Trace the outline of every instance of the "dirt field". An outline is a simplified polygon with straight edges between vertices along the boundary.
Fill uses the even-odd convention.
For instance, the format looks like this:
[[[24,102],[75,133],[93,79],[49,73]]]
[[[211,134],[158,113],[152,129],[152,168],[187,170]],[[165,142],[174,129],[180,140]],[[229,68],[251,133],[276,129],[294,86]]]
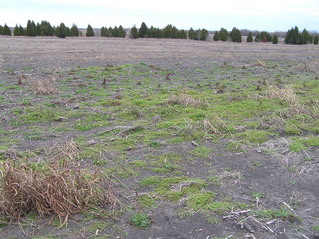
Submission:
[[[27,160],[37,165],[49,163],[55,149],[69,142],[77,144],[79,165],[89,169],[98,167],[114,181],[120,206],[110,213],[104,209],[100,211],[90,210],[70,217],[68,227],[59,228],[59,221],[52,217],[41,218],[33,213],[28,214],[19,222],[8,223],[8,217],[0,218],[0,238],[97,238],[198,239],[245,238],[272,239],[319,238],[319,47],[314,45],[294,46],[281,44],[257,43],[204,42],[185,40],[150,39],[72,38],[63,39],[49,38],[0,37],[0,162],[5,163],[14,160]],[[56,90],[46,94],[38,94],[30,82],[35,77],[46,78],[48,74],[56,77]]]

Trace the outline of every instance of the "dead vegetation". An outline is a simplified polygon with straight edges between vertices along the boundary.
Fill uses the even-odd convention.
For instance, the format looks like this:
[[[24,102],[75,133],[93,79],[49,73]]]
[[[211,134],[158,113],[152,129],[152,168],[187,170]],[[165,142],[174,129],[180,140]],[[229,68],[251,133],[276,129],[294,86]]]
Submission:
[[[58,217],[62,226],[67,224],[69,216],[76,214],[91,207],[106,207],[113,208],[117,203],[114,188],[110,180],[105,177],[102,173],[96,170],[94,172],[82,169],[73,159],[78,158],[78,151],[76,145],[72,142],[65,145],[65,150],[60,150],[61,153],[55,155],[53,162],[44,167],[39,167],[36,163],[25,161],[7,162],[1,165],[0,204],[0,215],[11,220],[19,220],[28,213],[35,213],[41,217],[48,215],[53,215]],[[64,157],[68,157],[69,160],[58,160]]]
[[[274,85],[268,85],[267,96],[273,99],[278,99],[285,102],[289,103],[290,105],[294,105],[298,104],[298,100],[296,94],[295,94],[293,89],[291,86],[287,86],[283,88],[279,88],[278,86]]]
[[[178,104],[188,106],[202,106],[205,104],[199,100],[195,99],[189,95],[185,94],[180,94],[178,95],[173,95],[165,102],[168,104]]]
[[[37,95],[44,95],[55,94],[59,92],[58,90],[57,83],[57,76],[52,74],[49,74],[44,77],[36,76],[32,77],[28,82],[28,84],[32,91]]]

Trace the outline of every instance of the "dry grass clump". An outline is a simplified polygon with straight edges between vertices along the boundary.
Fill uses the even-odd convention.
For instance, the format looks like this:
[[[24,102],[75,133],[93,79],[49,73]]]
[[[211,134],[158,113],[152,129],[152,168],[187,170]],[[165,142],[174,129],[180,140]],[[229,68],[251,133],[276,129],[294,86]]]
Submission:
[[[310,71],[317,72],[319,68],[319,62],[317,61],[311,60],[313,61],[309,61],[304,63],[299,64],[296,68],[296,70],[301,71],[307,72]]]
[[[223,135],[232,134],[231,130],[227,125],[221,118],[217,117],[209,119],[207,118],[203,120],[203,124],[205,131],[206,135],[207,134]]]
[[[32,90],[36,95],[45,95],[54,94],[58,93],[57,84],[57,76],[50,74],[45,77],[36,76],[32,77],[28,83]]]
[[[176,95],[172,95],[166,102],[168,104],[178,104],[188,106],[196,106],[205,105],[199,100],[197,100],[190,96],[186,94],[180,94]]]
[[[283,88],[280,88],[274,85],[268,85],[267,96],[274,99],[278,99],[286,102],[292,105],[294,105],[298,104],[298,99],[292,87],[291,86],[287,86]]]
[[[107,180],[103,180],[100,173],[96,172],[92,174],[78,167],[74,167],[69,163],[60,164],[56,161],[45,169],[37,170],[32,163],[23,163],[17,164],[9,163],[2,165],[1,173],[0,204],[0,214],[5,217],[9,217],[12,220],[18,220],[23,216],[30,212],[34,212],[40,216],[50,215],[54,215],[58,216],[62,225],[66,225],[69,216],[80,212],[92,206],[98,206],[100,207],[108,205],[111,207],[116,204],[116,199],[112,185]]]

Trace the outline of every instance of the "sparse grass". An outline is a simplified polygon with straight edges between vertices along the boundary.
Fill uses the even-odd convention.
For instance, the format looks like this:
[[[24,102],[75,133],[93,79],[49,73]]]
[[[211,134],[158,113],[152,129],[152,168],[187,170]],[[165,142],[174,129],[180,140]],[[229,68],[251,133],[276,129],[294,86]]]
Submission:
[[[151,224],[151,220],[149,216],[145,213],[136,213],[134,214],[133,214],[130,221],[131,225],[135,226],[136,227],[141,229],[145,229],[149,228]]]

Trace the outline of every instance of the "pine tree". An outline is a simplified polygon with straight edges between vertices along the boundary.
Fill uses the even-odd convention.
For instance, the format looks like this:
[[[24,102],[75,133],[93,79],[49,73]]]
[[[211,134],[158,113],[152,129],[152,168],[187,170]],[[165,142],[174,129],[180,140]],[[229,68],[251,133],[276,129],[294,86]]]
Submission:
[[[208,38],[208,31],[206,29],[202,29],[200,33],[200,40],[202,41],[206,41]]]
[[[124,38],[126,37],[126,32],[122,26],[121,24],[118,29],[119,33],[119,37]]]
[[[59,38],[66,38],[67,34],[67,31],[64,23],[61,23],[60,26],[59,25],[56,29],[56,36]]]
[[[189,32],[188,30],[188,38],[194,40],[195,38],[195,30],[194,32],[193,28],[190,28]]]
[[[272,39],[272,43],[274,44],[278,44],[278,36],[276,35],[274,35]]]
[[[3,35],[10,35],[11,36],[12,35],[11,32],[10,28],[5,24],[3,30]]]
[[[112,35],[114,37],[118,37],[119,35],[119,31],[116,25],[113,30]]]
[[[4,26],[0,25],[0,35],[3,35],[3,27]]]
[[[179,33],[179,38],[182,39],[187,39],[187,34],[185,30],[180,30]]]
[[[143,38],[147,37],[147,33],[148,29],[146,24],[143,22],[142,22],[141,26],[138,32],[138,36],[139,38]]]
[[[303,44],[312,44],[313,40],[313,39],[312,37],[306,29],[304,29],[302,33],[303,39]]]
[[[219,39],[222,41],[227,41],[228,37],[228,33],[226,29],[225,28],[221,28],[219,32]]]
[[[242,38],[240,30],[235,27],[234,27],[231,32],[230,35],[232,42],[242,43],[240,42],[242,42]]]
[[[87,37],[91,37],[95,36],[93,29],[90,24],[89,24],[87,28],[86,35]]]
[[[19,32],[21,36],[24,36],[25,35],[25,31],[23,27],[20,25],[19,26]]]
[[[129,35],[131,39],[137,39],[138,37],[138,31],[135,25],[131,28],[130,33],[130,35]]]
[[[26,33],[27,36],[36,36],[36,26],[34,22],[35,21],[28,20],[27,24]]]
[[[78,37],[79,35],[79,31],[77,25],[73,24],[70,31],[70,36],[73,37]]]
[[[49,22],[45,21],[41,21],[41,25],[40,23],[39,28],[37,31],[40,31],[36,34],[38,35],[45,36],[52,36],[54,35],[54,31],[53,28]]]
[[[216,31],[213,38],[214,41],[219,41],[219,33],[220,32]]]
[[[253,37],[251,32],[249,32],[247,38],[247,42],[253,42]]]
[[[313,44],[316,45],[318,45],[319,38],[317,34],[314,38]]]
[[[16,25],[13,32],[14,36],[20,36],[20,30],[18,26],[19,25]]]

